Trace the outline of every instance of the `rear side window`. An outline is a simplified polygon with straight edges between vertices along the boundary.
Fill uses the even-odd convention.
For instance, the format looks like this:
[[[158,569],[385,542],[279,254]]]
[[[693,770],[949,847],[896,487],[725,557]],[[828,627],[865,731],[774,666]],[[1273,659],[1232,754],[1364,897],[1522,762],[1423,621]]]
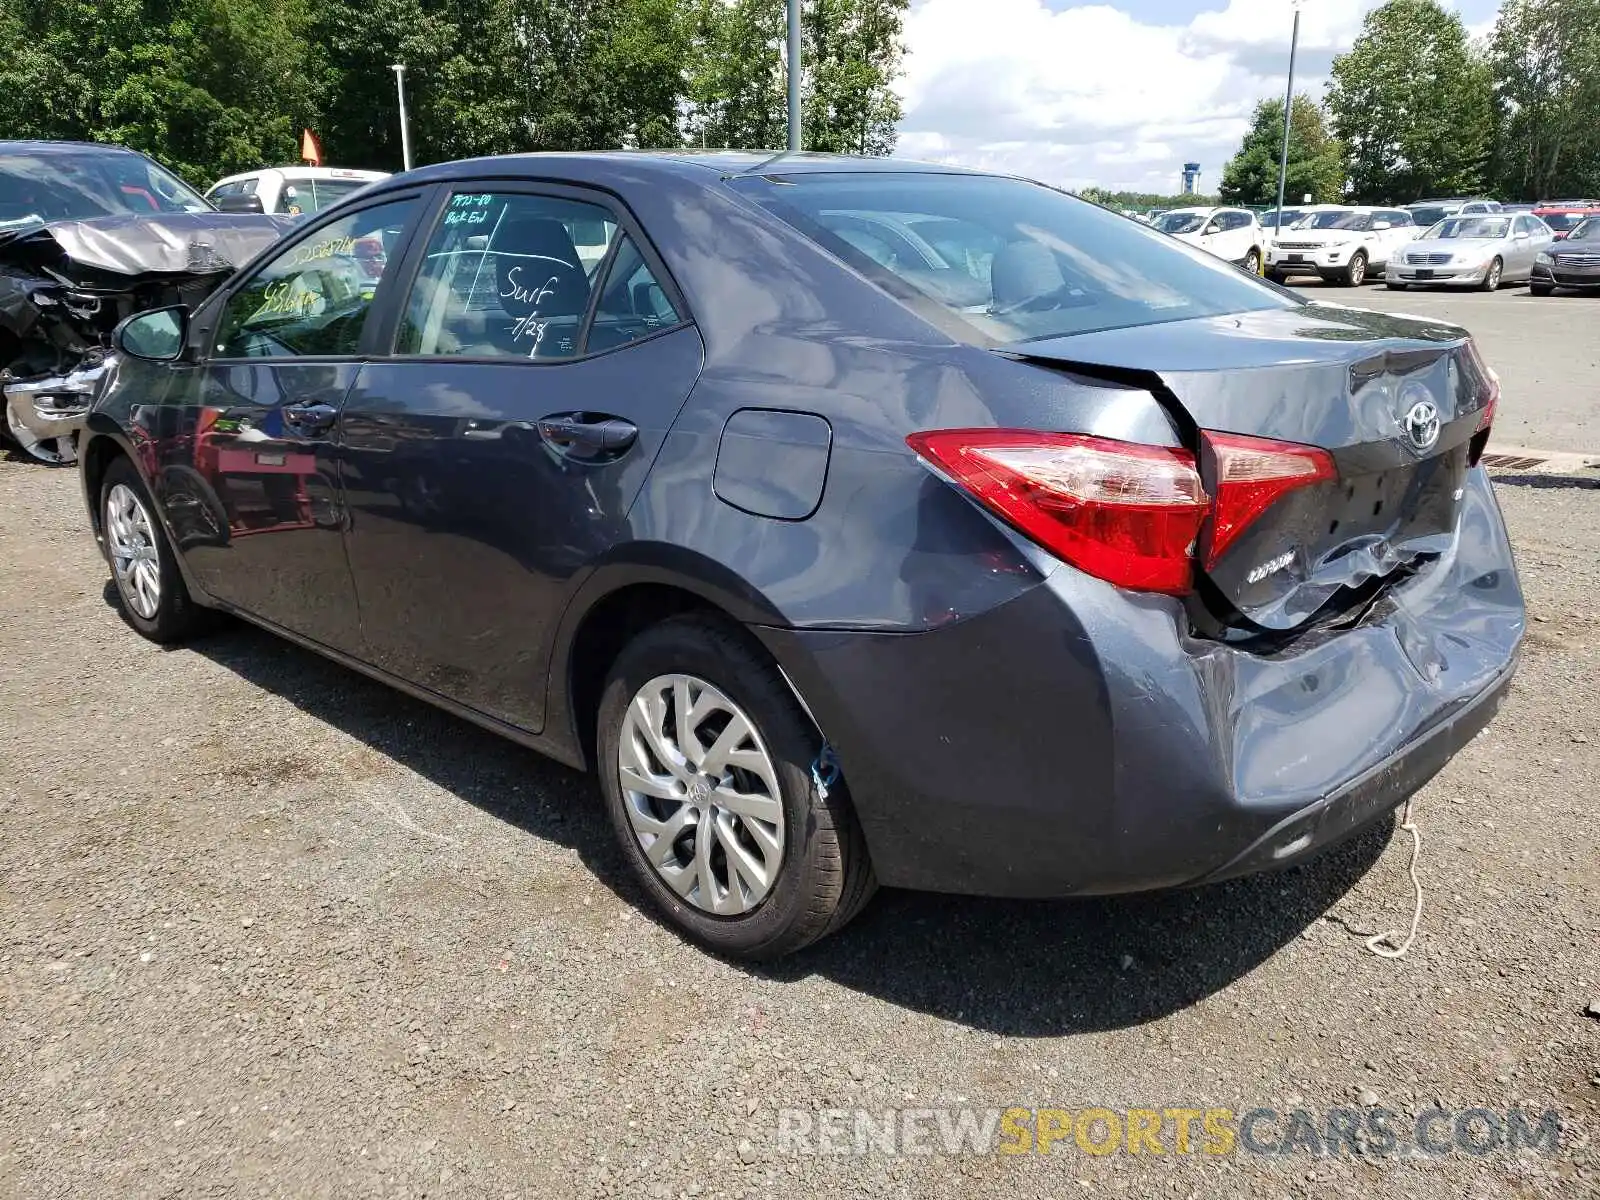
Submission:
[[[624,236],[618,246],[596,304],[592,323],[587,333],[584,348],[587,353],[596,353],[627,344],[656,331],[679,324],[680,318],[673,304],[644,259],[631,237]]]
[[[941,326],[962,322],[976,342],[992,344],[1264,309],[1298,307],[1300,302],[1241,273],[1229,264],[1110,211],[1047,187],[1014,179],[927,173],[801,173],[780,178],[744,177],[733,183],[775,214]]]
[[[517,193],[474,192],[453,194],[433,232],[405,310],[396,348],[398,353],[446,357],[558,359],[575,357],[595,278],[618,230],[611,212],[599,206],[563,198]]]

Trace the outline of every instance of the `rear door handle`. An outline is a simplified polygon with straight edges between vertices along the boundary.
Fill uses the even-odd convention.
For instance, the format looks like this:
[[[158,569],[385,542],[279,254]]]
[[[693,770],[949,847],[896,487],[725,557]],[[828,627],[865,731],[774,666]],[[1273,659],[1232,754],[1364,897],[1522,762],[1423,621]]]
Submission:
[[[567,413],[549,416],[538,421],[538,429],[542,438],[560,452],[567,453],[615,455],[631,446],[637,438],[638,430],[632,423],[620,418],[588,414]]]
[[[296,432],[304,436],[317,436],[330,430],[338,417],[338,408],[334,405],[319,401],[302,401],[283,406],[282,413],[286,424]]]

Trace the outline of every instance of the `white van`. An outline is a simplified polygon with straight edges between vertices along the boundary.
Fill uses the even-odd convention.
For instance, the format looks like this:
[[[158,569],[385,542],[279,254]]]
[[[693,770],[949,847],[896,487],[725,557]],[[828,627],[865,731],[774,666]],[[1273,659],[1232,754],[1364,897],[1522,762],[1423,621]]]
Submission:
[[[290,166],[264,169],[232,175],[214,183],[205,197],[221,211],[278,214],[295,216],[317,212],[369,184],[390,177],[388,172],[311,166]]]

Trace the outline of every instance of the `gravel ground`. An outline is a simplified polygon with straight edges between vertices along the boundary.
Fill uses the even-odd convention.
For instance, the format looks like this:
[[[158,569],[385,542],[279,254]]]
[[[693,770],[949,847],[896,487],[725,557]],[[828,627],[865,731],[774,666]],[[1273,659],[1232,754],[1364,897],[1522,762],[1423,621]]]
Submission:
[[[137,638],[116,616],[70,473],[0,460],[0,720],[0,1195],[25,1197],[264,1196],[961,1196],[1578,1197],[1600,1195],[1600,1021],[1584,1011],[1600,1001],[1600,729],[1590,692],[1600,673],[1600,488],[1584,479],[1529,475],[1500,481],[1533,616],[1524,663],[1503,715],[1418,797],[1428,904],[1419,943],[1399,962],[1369,955],[1360,936],[1407,922],[1409,838],[1387,826],[1297,871],[1185,893],[1094,902],[1020,904],[883,893],[845,933],[775,968],[752,970],[710,959],[638,912],[589,781],[454,719],[241,625],[184,650],[163,651]],[[1557,1109],[1567,1127],[1557,1151],[1395,1157],[1232,1154],[1086,1155],[1067,1140],[1054,1156],[783,1153],[778,1109],[995,1107],[1387,1107],[1407,1116],[1434,1106]]]

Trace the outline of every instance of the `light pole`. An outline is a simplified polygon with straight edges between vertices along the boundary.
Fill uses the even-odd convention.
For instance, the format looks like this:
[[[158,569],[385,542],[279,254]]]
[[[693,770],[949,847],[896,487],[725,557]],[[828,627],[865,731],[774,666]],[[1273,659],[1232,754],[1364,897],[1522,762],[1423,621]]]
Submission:
[[[392,64],[391,68],[395,73],[399,108],[403,163],[403,169],[408,172],[412,167],[412,162],[404,84],[405,64]]]
[[[801,51],[801,0],[788,0],[788,52],[787,75],[788,131],[788,151],[797,152],[802,151],[802,136],[801,87],[802,76]]]
[[[1284,118],[1285,125],[1280,160],[1275,219],[1275,235],[1281,231],[1292,109],[1295,59],[1296,55],[1300,14],[1299,0],[1295,0],[1287,87],[1286,92]]]

